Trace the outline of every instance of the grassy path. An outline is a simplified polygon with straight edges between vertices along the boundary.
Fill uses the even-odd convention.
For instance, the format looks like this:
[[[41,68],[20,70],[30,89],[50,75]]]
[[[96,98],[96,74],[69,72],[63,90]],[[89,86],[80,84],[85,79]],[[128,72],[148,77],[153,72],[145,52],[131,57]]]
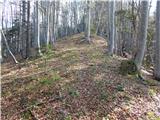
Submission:
[[[106,42],[101,38],[96,36],[92,37],[93,43],[87,44],[82,40],[83,38],[81,34],[63,39],[56,43],[55,50],[47,54],[47,71],[45,74],[45,62],[43,58],[39,58],[23,62],[20,66],[8,63],[2,64],[2,100],[1,98],[2,106],[2,120],[18,120],[22,119],[27,120],[103,120],[160,120],[160,85],[150,86],[149,84],[145,85],[141,84],[135,76],[123,76],[119,74],[119,65],[124,58],[118,57],[119,56],[110,57],[105,54]]]

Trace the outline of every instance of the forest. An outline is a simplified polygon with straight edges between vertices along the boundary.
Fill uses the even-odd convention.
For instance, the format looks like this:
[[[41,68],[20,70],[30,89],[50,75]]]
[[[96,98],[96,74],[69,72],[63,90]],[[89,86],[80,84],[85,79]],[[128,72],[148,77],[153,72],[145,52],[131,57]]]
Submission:
[[[1,71],[0,69],[1,79],[0,87],[1,95],[1,112],[0,120],[160,120],[160,0],[0,0],[0,51]]]

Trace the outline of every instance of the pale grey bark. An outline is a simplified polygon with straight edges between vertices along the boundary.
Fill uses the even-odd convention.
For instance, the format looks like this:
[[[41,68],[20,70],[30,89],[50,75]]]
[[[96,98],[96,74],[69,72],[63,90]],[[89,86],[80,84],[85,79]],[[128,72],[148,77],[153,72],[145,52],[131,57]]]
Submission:
[[[140,69],[140,67],[141,67],[145,52],[147,37],[148,20],[148,10],[149,2],[147,1],[141,1],[141,11],[140,24],[138,40],[139,40],[139,45],[135,58],[135,63],[138,69]]]
[[[73,7],[74,20],[74,33],[77,33],[77,25],[78,21],[77,10],[77,4],[75,0],[74,3],[74,7],[73,5],[74,9]]]
[[[50,2],[49,0],[47,11],[47,47],[49,45],[50,39]]]
[[[2,41],[1,37],[2,35],[0,33],[0,60],[1,64],[3,60],[2,57]],[[0,26],[0,31],[2,29]],[[0,71],[1,71],[1,70],[0,69]]]
[[[37,46],[36,46],[38,49],[38,54],[41,55],[42,55],[40,47],[40,29],[39,16],[39,9],[38,5],[39,7],[39,3],[40,2],[36,1],[36,30],[37,34],[36,35],[37,37],[36,38]]]
[[[55,39],[55,23],[56,25],[55,20],[55,16],[56,12],[55,9],[56,11],[55,6],[55,1],[56,0],[52,1],[52,7],[51,11],[52,9],[52,15],[51,13],[52,17],[51,21],[52,19],[51,24],[51,39],[52,45],[54,45]]]
[[[115,43],[114,44],[115,40],[115,19],[114,21],[115,15],[115,1],[114,0],[109,2],[110,6],[109,4],[110,8],[110,12],[109,10],[110,14],[109,18],[110,20],[109,19],[110,23],[110,29],[109,32],[110,30],[109,36],[110,34],[109,41],[109,47],[108,45],[109,49],[109,55],[113,55],[114,51],[114,47]]]
[[[19,31],[18,44],[18,51],[19,53],[22,48],[22,39],[21,41],[22,37],[22,24],[21,17],[22,19],[21,15],[19,15]],[[20,6],[20,13],[21,13],[22,10]]]
[[[55,7],[56,11],[55,26],[55,42],[58,37],[58,30],[59,26],[58,22],[59,24],[59,20],[60,6],[60,0],[58,1],[56,1],[56,9]]]
[[[90,2],[91,1],[87,0],[87,13],[86,18],[87,16],[86,21],[86,35],[85,33],[86,37],[85,35],[87,41],[90,42]]]
[[[160,1],[157,1],[156,16],[156,37],[155,52],[155,67],[154,74],[156,79],[159,80],[160,80]]]
[[[1,52],[0,50],[1,57],[0,55],[1,59],[0,57],[1,63],[3,61],[3,57],[1,56],[5,53],[4,52],[2,53],[3,46],[1,45],[3,45],[2,40],[1,36],[2,38],[2,34],[0,34],[0,48]],[[2,12],[2,16],[1,23],[0,28],[1,26],[0,30],[2,30],[4,27],[3,22],[4,24],[4,15],[5,7],[4,5]]]
[[[26,58],[29,57],[30,51],[30,1],[27,1],[27,34],[26,47]]]
[[[102,4],[98,18],[98,22],[96,30],[96,34],[98,34],[98,32],[100,25],[102,14],[103,8],[103,4]],[[96,17],[97,17],[97,16],[96,15]]]
[[[26,0],[22,1],[22,39],[21,37],[22,45],[21,54],[24,59],[26,56],[26,1],[24,1]]]

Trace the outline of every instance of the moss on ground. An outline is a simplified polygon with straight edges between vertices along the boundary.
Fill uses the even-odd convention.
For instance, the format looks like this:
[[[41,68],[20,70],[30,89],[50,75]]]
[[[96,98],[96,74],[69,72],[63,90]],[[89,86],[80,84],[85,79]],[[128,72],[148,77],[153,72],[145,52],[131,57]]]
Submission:
[[[127,74],[131,75],[134,75],[138,73],[138,70],[136,65],[133,60],[123,60],[120,65],[120,66],[119,70],[122,75],[129,75]]]

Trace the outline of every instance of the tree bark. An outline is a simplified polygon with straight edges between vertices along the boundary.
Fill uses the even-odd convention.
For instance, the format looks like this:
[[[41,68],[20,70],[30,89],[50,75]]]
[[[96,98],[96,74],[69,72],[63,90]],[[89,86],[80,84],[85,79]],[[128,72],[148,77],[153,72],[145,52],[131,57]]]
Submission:
[[[156,16],[156,37],[155,52],[155,64],[154,75],[157,80],[160,80],[160,1],[157,1]]]
[[[91,1],[87,0],[87,13],[86,26],[86,33],[87,31],[86,35],[86,39],[89,43],[90,41],[90,2]]]
[[[141,13],[140,23],[139,34],[138,39],[140,43],[138,44],[140,44],[137,51],[135,58],[135,60],[134,60],[136,65],[138,69],[139,70],[142,64],[142,63],[144,56],[146,46],[147,36],[148,20],[148,10],[149,2],[147,1],[141,1],[141,8],[142,6]]]
[[[37,42],[36,48],[38,48],[38,54],[41,55],[42,55],[40,47],[40,29],[39,16],[39,12],[38,1],[36,1],[36,30],[37,34],[36,37],[37,35],[36,40],[37,38],[36,42]]]
[[[114,47],[115,43],[114,44],[115,40],[115,37],[114,39],[115,35],[115,19],[114,21],[115,13],[115,1],[114,0],[109,2],[110,6],[110,19],[109,17],[110,21],[109,19],[110,23],[110,32],[109,36],[110,34],[109,41],[109,47],[108,45],[109,49],[109,55],[113,55],[114,51]]]
[[[50,40],[50,2],[49,0],[48,6],[47,10],[48,8],[47,13],[48,11],[47,16],[47,47],[48,47]]]
[[[21,54],[23,58],[26,58],[26,36],[27,38],[26,33],[26,1],[22,1],[22,37],[21,42],[22,40],[22,45]]]
[[[30,1],[27,2],[27,8],[28,6],[27,11],[27,34],[26,47],[26,58],[29,57],[29,52],[30,54],[29,50],[30,52]]]

